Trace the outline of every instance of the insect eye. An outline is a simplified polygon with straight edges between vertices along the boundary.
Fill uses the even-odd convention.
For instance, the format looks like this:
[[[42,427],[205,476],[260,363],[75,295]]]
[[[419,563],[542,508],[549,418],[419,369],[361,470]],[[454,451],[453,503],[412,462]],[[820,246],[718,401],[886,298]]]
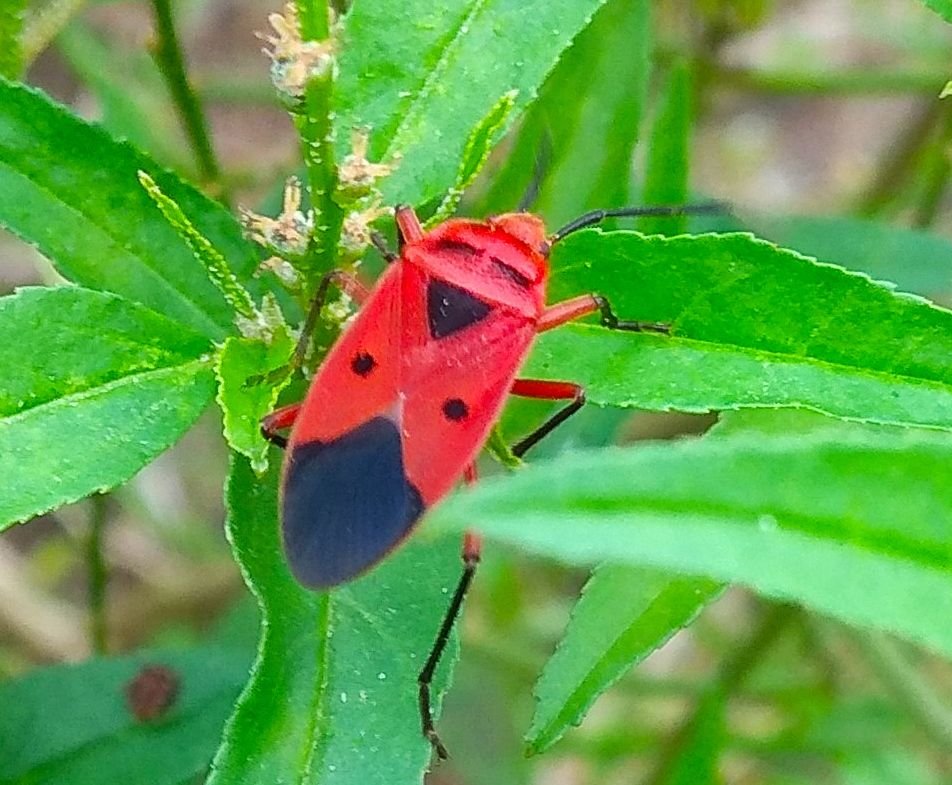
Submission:
[[[464,419],[468,416],[468,408],[466,404],[462,399],[455,398],[445,400],[442,408],[444,416],[451,421],[460,421]]]
[[[353,358],[351,362],[351,368],[353,372],[359,376],[364,377],[368,376],[377,365],[375,358],[370,354],[366,352],[359,352]]]

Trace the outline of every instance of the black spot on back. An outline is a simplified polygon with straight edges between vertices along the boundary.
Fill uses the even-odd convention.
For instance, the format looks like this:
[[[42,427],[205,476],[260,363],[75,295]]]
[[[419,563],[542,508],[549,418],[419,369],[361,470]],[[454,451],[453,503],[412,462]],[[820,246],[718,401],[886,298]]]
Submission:
[[[409,532],[424,511],[424,503],[419,492],[406,477],[399,429],[390,419],[376,417],[333,440],[296,445],[289,457],[282,499],[282,529],[285,552],[293,574],[303,585],[317,589],[324,589],[352,579],[377,562]]]
[[[362,377],[368,376],[377,364],[375,358],[370,354],[366,352],[359,352],[353,358],[351,362],[351,368],[354,373]]]
[[[462,399],[458,398],[452,398],[445,401],[442,408],[444,414],[447,419],[454,421],[460,421],[466,418],[469,412],[468,407]]]
[[[478,322],[485,318],[492,309],[490,305],[464,290],[439,279],[432,279],[427,286],[427,314],[430,333],[435,338],[440,339]]]
[[[512,281],[523,288],[529,288],[531,284],[531,280],[513,267],[505,262],[495,257],[490,257],[491,261],[496,268]]]

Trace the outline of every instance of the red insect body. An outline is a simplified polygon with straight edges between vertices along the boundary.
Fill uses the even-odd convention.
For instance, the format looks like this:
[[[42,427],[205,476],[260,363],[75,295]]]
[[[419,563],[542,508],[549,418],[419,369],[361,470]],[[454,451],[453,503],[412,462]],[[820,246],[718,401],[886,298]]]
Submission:
[[[406,242],[398,261],[391,265],[322,364],[296,417],[288,444],[283,500],[285,546],[293,570],[304,584],[323,588],[351,578],[375,564],[408,535],[424,511],[442,498],[462,476],[485,442],[543,319],[548,268],[543,222],[528,214],[504,215],[485,222],[453,219],[424,234],[411,211],[398,216]],[[348,439],[363,427],[372,431]]]

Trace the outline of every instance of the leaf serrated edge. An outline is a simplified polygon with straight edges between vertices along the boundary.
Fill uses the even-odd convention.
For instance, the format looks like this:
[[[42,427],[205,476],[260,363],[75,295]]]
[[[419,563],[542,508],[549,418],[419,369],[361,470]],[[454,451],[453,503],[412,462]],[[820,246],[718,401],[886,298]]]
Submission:
[[[640,617],[649,612],[663,597],[673,584],[690,582],[692,579],[682,576],[672,576],[672,580],[656,593],[651,602],[647,604],[637,620],[627,625],[603,651],[595,663],[570,692],[561,709],[553,715],[552,719],[539,728],[535,728],[535,720],[524,737],[526,756],[541,754],[556,743],[570,727],[578,726],[597,699],[624,676],[626,670],[638,664],[653,652],[662,647],[679,632],[691,624],[700,614],[706,605],[713,601],[724,588],[713,581],[705,579],[694,579],[698,592],[710,586],[709,595],[700,601],[694,611],[679,624],[671,628],[665,636],[658,638],[653,648],[631,658],[628,666],[618,668],[617,673],[609,679],[600,679],[595,672],[622,646],[624,640],[638,623]],[[568,630],[598,569],[592,571],[571,613]],[[541,680],[541,675],[533,687],[533,698],[537,711],[541,701],[538,691]],[[549,662],[554,660],[564,648],[567,637],[562,635]],[[593,681],[602,684],[598,690],[589,689]],[[587,691],[587,697],[579,697]]]

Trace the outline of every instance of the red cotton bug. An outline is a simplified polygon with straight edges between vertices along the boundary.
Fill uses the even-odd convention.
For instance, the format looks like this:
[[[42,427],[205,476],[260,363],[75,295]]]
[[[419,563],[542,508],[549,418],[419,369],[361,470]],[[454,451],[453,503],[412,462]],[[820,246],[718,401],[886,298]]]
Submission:
[[[547,238],[542,220],[528,213],[504,214],[484,221],[449,219],[426,233],[411,207],[399,206],[394,213],[402,247],[399,256],[381,249],[390,265],[370,292],[345,272],[333,271],[323,277],[294,356],[299,365],[330,284],[334,283],[363,305],[316,373],[304,402],[279,409],[261,421],[264,437],[286,449],[281,498],[283,547],[292,573],[303,586],[323,591],[356,578],[374,566],[409,536],[427,510],[444,497],[462,476],[470,483],[476,479],[475,461],[509,395],[570,402],[511,449],[519,457],[582,407],[585,391],[576,383],[515,378],[538,333],[599,311],[603,325],[612,329],[667,332],[665,324],[619,321],[605,297],[590,293],[546,307],[549,248],[568,234],[609,217],[678,214],[707,211],[714,206],[623,208],[586,213]],[[480,537],[469,532],[463,540],[463,574],[418,682],[422,730],[442,759],[447,754],[434,729],[430,706],[430,682],[479,561]],[[291,427],[287,440],[276,431]]]

